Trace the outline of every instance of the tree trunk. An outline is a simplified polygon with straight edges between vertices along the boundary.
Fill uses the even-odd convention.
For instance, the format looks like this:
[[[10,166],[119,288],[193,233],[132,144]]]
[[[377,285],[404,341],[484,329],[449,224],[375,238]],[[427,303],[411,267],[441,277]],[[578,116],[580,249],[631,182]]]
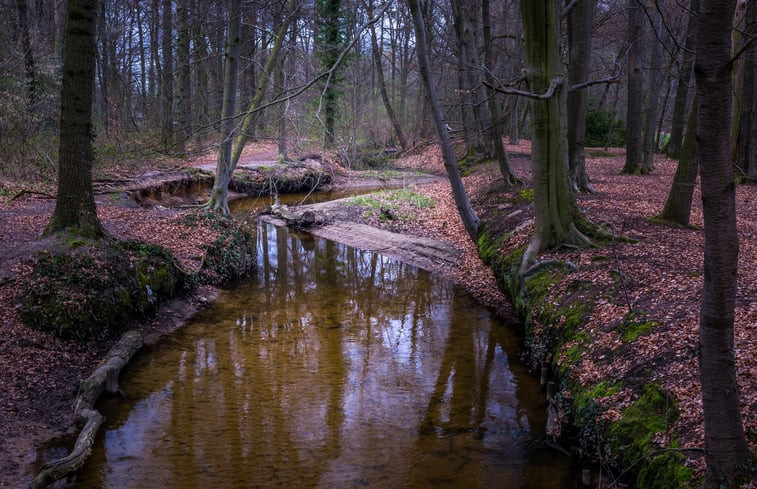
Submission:
[[[55,209],[44,234],[47,235],[69,229],[83,236],[97,238],[104,236],[105,232],[97,216],[92,185],[92,166],[93,162],[92,139],[92,107],[96,53],[95,38],[95,17],[97,10],[97,0],[69,0],[67,7],[67,17],[61,93],[61,108],[58,177],[58,190]]]
[[[516,183],[516,179],[510,168],[507,153],[503,141],[503,126],[501,118],[500,106],[493,89],[489,88],[487,95],[490,119],[489,122],[489,134],[499,166],[500,172],[503,178],[505,188],[509,188]],[[491,30],[490,0],[482,0],[482,29],[484,56],[484,68],[486,81],[492,86],[495,82],[494,77],[491,70],[494,70],[494,63],[493,44]]]
[[[327,70],[335,64],[338,57],[341,45],[341,21],[340,17],[341,5],[341,0],[322,0],[322,10],[319,14],[322,18],[321,32],[323,30],[323,65]],[[323,94],[324,116],[324,140],[326,147],[333,148],[336,141],[335,131],[338,99],[338,78],[333,74],[327,81]]]
[[[22,47],[24,51],[25,71],[27,82],[27,110],[31,111],[34,107],[36,103],[36,74],[34,58],[31,47],[30,34],[27,11],[27,4],[26,0],[17,0],[16,4],[18,17],[19,26],[21,33]]]
[[[737,165],[742,173],[741,177],[745,177],[753,183],[757,183],[757,110],[753,110],[757,104],[757,43],[753,43],[743,54],[743,96],[742,103],[743,107],[750,107],[753,109],[742,111],[741,116],[739,147],[739,157]],[[757,3],[753,1],[747,4],[746,23],[746,34],[757,37]]]
[[[533,133],[532,140],[532,167],[534,194],[535,220],[533,236],[524,254],[520,272],[522,277],[541,250],[568,244],[583,246],[591,243],[579,227],[588,223],[579,212],[569,178],[567,130],[567,91],[559,43],[561,2],[554,0],[520,0],[525,37],[527,70],[530,92],[544,94],[551,87],[555,87],[553,94],[546,98],[532,98],[530,103]]]
[[[221,138],[217,160],[216,175],[209,202],[206,206],[214,211],[226,214],[230,213],[228,205],[228,189],[231,178],[231,155],[233,132],[235,126],[234,115],[236,104],[240,42],[241,8],[241,0],[230,0],[229,13],[229,23],[226,46],[224,84],[221,124]]]
[[[622,173],[627,174],[640,174],[643,155],[642,133],[643,77],[641,57],[643,28],[643,9],[637,0],[628,0],[628,14],[629,18],[628,31],[628,40],[629,44],[628,57],[627,115],[626,120],[626,158]]]
[[[740,409],[739,389],[736,377],[734,353],[734,312],[736,293],[739,243],[736,218],[735,189],[730,154],[731,96],[731,27],[736,0],[702,0],[697,37],[697,50],[695,68],[698,110],[697,123],[697,136],[704,222],[704,280],[699,327],[699,364],[705,426],[706,463],[705,488],[735,487],[753,465],[746,443]]]
[[[173,63],[172,40],[173,35],[172,16],[172,0],[163,0],[162,35],[162,89],[163,119],[162,138],[164,151],[171,152],[173,148],[174,134],[173,130],[174,116],[174,102]]]
[[[385,79],[383,71],[383,64],[381,59],[382,53],[377,38],[374,24],[371,23],[370,30],[373,58],[376,69],[377,79],[382,100],[386,111],[394,130],[395,135],[402,149],[407,149],[407,142],[399,120],[391,104],[386,87]],[[369,17],[373,17],[373,4],[371,0],[369,6]]]
[[[178,25],[177,56],[178,89],[177,98],[178,133],[176,137],[175,153],[182,157],[186,155],[186,144],[190,139],[192,131],[192,110],[190,50],[189,10],[188,0],[177,0],[177,21]]]
[[[671,133],[669,143],[667,149],[667,156],[673,159],[678,159],[681,148],[689,96],[689,85],[692,81],[691,75],[693,66],[697,20],[699,8],[699,0],[691,0],[688,21],[687,32],[684,44],[684,49],[683,58],[679,66],[679,79],[675,98],[673,116],[671,124]]]
[[[479,220],[475,213],[465,192],[456,159],[436,93],[436,88],[431,80],[431,74],[430,63],[427,51],[426,27],[422,11],[418,0],[407,0],[411,11],[416,37],[416,47],[420,73],[427,96],[427,100],[431,108],[433,118],[440,144],[445,167],[450,183],[456,206],[466,230],[473,241],[476,242],[478,235]]]
[[[670,191],[660,217],[665,220],[685,226],[689,226],[692,200],[698,172],[698,162],[696,150],[696,104],[690,112],[683,144],[679,153],[680,157]]]
[[[659,101],[658,95],[660,82],[661,72],[662,45],[661,41],[662,35],[662,16],[659,10],[664,5],[664,0],[656,0],[657,9],[655,9],[653,30],[650,34],[650,51],[651,65],[649,71],[649,77],[645,99],[645,107],[643,137],[643,153],[641,173],[646,174],[651,173],[654,169],[654,158],[656,145],[655,141],[656,123]]]
[[[568,85],[573,86],[588,81],[591,54],[592,34],[596,4],[596,0],[583,0],[577,2],[570,10],[567,21],[568,29],[569,56],[568,69]],[[575,191],[593,192],[586,170],[585,155],[586,106],[588,95],[588,88],[569,92],[567,96],[568,118],[568,140],[569,166],[571,182]]]

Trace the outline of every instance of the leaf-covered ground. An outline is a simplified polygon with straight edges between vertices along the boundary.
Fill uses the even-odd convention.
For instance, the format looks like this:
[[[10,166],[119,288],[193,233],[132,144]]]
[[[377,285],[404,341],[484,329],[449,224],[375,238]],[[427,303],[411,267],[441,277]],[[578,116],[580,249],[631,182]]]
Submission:
[[[580,196],[580,206],[593,221],[611,224],[616,233],[639,240],[634,244],[619,244],[614,248],[587,249],[558,255],[580,266],[576,278],[602,288],[615,285],[614,270],[623,274],[626,289],[620,297],[598,303],[585,326],[593,341],[572,373],[586,383],[648,374],[680,401],[681,416],[674,428],[682,435],[681,446],[703,448],[703,425],[696,356],[698,312],[702,283],[702,220],[699,194],[695,193],[692,223],[698,229],[685,229],[661,225],[647,219],[660,212],[675,170],[675,162],[658,156],[655,173],[645,176],[618,175],[623,164],[623,152],[616,150],[588,160],[588,170],[598,194]],[[30,330],[20,323],[17,310],[19,286],[29,267],[22,262],[49,219],[54,201],[31,193],[9,202],[15,191],[0,192],[0,433],[0,487],[17,487],[34,456],[35,444],[67,428],[77,380],[87,375],[110,344],[90,344],[82,346]],[[382,219],[379,214],[362,216],[372,225],[448,241],[464,251],[463,262],[445,274],[465,286],[484,303],[512,316],[506,297],[498,291],[492,272],[483,264],[460,222],[446,181],[412,188],[411,193],[428,197],[434,203],[389,209],[393,215],[403,215],[402,219]],[[757,193],[754,187],[738,186],[740,252],[736,322],[736,353],[744,423],[753,440],[757,434],[757,213]],[[214,239],[212,229],[186,227],[181,218],[185,210],[156,207],[149,209],[123,207],[119,201],[104,193],[98,197],[98,212],[108,232],[119,237],[139,238],[167,247],[187,270],[199,267],[203,244]],[[520,187],[508,193],[491,193],[498,175],[495,164],[476,167],[464,181],[480,214],[504,216],[513,235],[499,252],[503,253],[527,243],[532,225],[527,193]],[[654,327],[631,343],[624,343],[614,327],[630,308],[656,321]],[[438,149],[432,148],[399,161],[404,168],[444,173]],[[508,147],[513,172],[527,184],[530,178],[529,144]],[[613,420],[633,399],[631,391],[621,390],[602,400],[606,409],[603,416]],[[691,466],[701,471],[704,463],[698,451],[688,452]],[[117,176],[133,175],[131,167],[113,171]],[[667,444],[666,433],[660,433],[657,442]],[[254,148],[251,153],[267,151],[271,148]]]

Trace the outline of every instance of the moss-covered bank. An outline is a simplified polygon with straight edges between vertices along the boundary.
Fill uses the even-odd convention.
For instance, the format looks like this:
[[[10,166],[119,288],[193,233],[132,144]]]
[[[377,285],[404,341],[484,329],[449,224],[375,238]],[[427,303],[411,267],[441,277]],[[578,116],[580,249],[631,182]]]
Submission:
[[[59,337],[76,339],[82,341],[112,337],[119,333],[128,321],[146,316],[154,312],[160,304],[203,283],[222,284],[241,278],[253,271],[256,261],[256,245],[254,235],[248,227],[230,218],[207,212],[193,212],[184,217],[186,225],[200,225],[214,233],[214,238],[206,247],[200,271],[188,272],[181,268],[169,251],[157,245],[135,240],[119,240],[111,237],[93,241],[70,233],[59,234],[31,263],[32,272],[24,283],[20,311],[22,320],[31,327],[50,332]]]
[[[591,282],[574,279],[570,267],[557,264],[543,268],[521,280],[517,273],[524,247],[503,254],[509,235],[484,229],[478,240],[479,255],[493,270],[500,288],[510,296],[524,325],[525,351],[526,361],[535,372],[544,367],[555,377],[556,393],[550,398],[548,434],[573,447],[580,456],[610,468],[615,476],[635,483],[636,487],[665,489],[689,487],[694,484],[691,470],[685,466],[686,455],[678,449],[677,435],[671,428],[678,416],[676,401],[651,380],[650,372],[639,372],[619,378],[605,378],[588,384],[580,382],[574,371],[593,340],[592,330],[583,327],[598,300],[612,300],[617,290],[598,290]],[[655,328],[655,322],[641,313],[628,314],[619,324],[609,325],[622,339],[618,348],[602,353],[606,355],[623,355],[624,347]],[[630,391],[633,401],[624,407],[617,416],[606,415],[607,403],[602,402],[622,390]]]

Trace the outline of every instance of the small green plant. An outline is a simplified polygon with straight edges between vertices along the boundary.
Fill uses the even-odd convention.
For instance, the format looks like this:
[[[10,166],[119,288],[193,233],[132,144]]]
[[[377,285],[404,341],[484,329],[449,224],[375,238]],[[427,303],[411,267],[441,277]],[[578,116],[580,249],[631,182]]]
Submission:
[[[534,192],[533,188],[526,188],[518,190],[516,202],[521,203],[530,203],[534,201]]]

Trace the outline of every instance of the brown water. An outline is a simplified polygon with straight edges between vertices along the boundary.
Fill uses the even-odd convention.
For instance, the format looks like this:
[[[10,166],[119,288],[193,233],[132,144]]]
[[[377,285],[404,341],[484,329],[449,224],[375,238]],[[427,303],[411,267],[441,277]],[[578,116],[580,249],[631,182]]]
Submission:
[[[168,340],[140,355],[121,383],[130,399],[104,401],[98,406],[109,420],[90,460],[75,484],[77,488],[572,488],[570,461],[555,452],[540,447],[544,428],[544,400],[535,381],[512,356],[516,347],[506,328],[458,287],[416,268],[370,253],[261,224],[258,229],[259,269],[255,278],[222,295],[217,303]]]

